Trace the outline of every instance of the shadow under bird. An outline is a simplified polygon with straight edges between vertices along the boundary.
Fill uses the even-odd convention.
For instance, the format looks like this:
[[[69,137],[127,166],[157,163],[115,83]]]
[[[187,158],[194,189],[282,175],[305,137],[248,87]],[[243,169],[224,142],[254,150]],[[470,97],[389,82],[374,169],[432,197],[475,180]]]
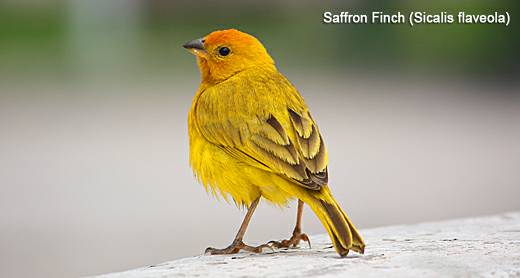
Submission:
[[[229,247],[221,249],[207,248],[206,254],[232,254],[243,250],[260,253],[263,248],[281,248],[296,247],[300,241],[309,241],[309,237],[301,231],[301,217],[304,204],[309,205],[327,231],[338,254],[345,257],[350,250],[363,254],[365,245],[359,233],[332,195],[328,185],[327,152],[322,136],[303,99],[295,87],[277,70],[275,63],[259,40],[249,34],[233,29],[212,32],[203,38],[188,42],[183,46],[196,56],[201,75],[201,84],[194,97],[188,120],[188,129],[190,141],[190,163],[194,173],[207,190],[223,196],[226,200],[231,197],[238,206],[246,206],[248,211],[234,240]],[[298,199],[297,221],[292,235],[288,240],[272,241],[255,247],[244,244],[243,237],[250,220],[261,198],[278,205],[285,205],[291,200]]]

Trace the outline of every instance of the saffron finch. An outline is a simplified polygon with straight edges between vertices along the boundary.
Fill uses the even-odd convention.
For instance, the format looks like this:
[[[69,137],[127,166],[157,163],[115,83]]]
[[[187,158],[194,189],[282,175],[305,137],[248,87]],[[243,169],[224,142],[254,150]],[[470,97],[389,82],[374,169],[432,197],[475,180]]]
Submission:
[[[195,55],[201,76],[200,86],[195,95],[188,118],[188,128],[190,143],[190,164],[196,176],[206,189],[227,199],[231,197],[238,206],[245,206],[249,208],[235,239],[229,247],[223,249],[207,248],[206,254],[231,254],[241,251],[262,252],[263,247],[280,248],[296,247],[300,241],[309,241],[309,237],[301,231],[301,217],[304,204],[308,205],[318,217],[328,233],[339,256],[346,256],[350,250],[363,254],[365,245],[361,236],[333,196],[328,186],[327,151],[322,136],[302,97],[294,86],[277,70],[275,63],[259,40],[249,34],[233,29],[212,32],[203,38],[189,41],[183,46]],[[290,239],[279,241],[274,241],[255,247],[244,244],[243,237],[251,217],[261,198],[278,205],[285,205],[291,200],[298,199],[298,206],[296,226]]]

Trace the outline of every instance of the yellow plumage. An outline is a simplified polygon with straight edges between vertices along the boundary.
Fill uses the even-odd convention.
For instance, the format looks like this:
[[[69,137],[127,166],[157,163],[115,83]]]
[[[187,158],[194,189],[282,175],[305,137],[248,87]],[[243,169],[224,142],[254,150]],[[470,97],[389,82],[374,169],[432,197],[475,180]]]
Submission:
[[[190,163],[196,175],[206,189],[227,199],[231,197],[238,205],[250,206],[253,201],[261,197],[275,204],[282,205],[293,199],[300,199],[311,207],[326,228],[339,254],[343,256],[350,250],[364,252],[364,242],[348,218],[331,195],[327,182],[327,153],[322,136],[303,99],[295,88],[276,68],[273,61],[261,43],[254,37],[236,30],[215,31],[200,41],[202,47],[187,47],[197,55],[202,78],[201,84],[194,98],[188,119],[188,128],[190,140]]]

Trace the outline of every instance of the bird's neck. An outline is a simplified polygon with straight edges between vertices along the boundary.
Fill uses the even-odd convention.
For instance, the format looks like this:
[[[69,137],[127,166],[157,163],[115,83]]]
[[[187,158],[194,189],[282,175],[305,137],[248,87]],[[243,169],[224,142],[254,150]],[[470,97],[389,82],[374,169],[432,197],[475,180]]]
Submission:
[[[276,66],[271,63],[262,63],[249,67],[242,68],[238,68],[231,73],[233,74],[222,74],[223,71],[215,67],[211,67],[205,59],[198,58],[198,64],[201,76],[201,85],[204,87],[215,85],[224,81],[242,72],[251,70],[255,70],[259,72],[276,72],[277,70]]]

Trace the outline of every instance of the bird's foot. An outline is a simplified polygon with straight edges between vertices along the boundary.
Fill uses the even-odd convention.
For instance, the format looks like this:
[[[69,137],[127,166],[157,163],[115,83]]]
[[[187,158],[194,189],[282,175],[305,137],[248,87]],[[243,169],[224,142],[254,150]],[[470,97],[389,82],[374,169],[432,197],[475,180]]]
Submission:
[[[305,233],[297,232],[293,232],[293,234],[291,238],[280,241],[271,241],[267,243],[269,245],[278,248],[283,248],[296,247],[299,245],[300,241],[304,241],[308,243],[310,249],[311,247],[311,243],[309,238]]]
[[[223,249],[218,249],[210,247],[209,247],[205,250],[205,254],[214,255],[233,254],[237,253],[241,250],[242,250],[255,253],[262,253],[262,252],[264,248],[268,248],[274,251],[273,247],[271,245],[267,244],[263,244],[255,247],[244,244],[243,241],[239,240],[241,241],[235,241],[229,246]]]

